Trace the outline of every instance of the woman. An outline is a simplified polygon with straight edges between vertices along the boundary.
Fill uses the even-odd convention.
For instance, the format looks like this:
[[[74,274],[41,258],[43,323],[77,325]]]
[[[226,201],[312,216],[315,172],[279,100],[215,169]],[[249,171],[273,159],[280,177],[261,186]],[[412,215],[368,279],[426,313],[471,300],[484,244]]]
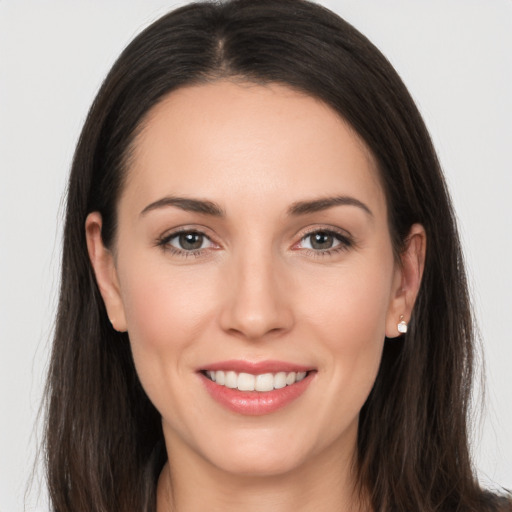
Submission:
[[[326,510],[507,510],[505,501],[479,489],[469,459],[466,421],[473,361],[472,326],[460,249],[448,194],[427,131],[405,87],[384,57],[357,31],[325,9],[303,1],[264,1],[190,5],[163,17],[134,40],[111,70],[90,112],[75,155],[68,193],[61,295],[48,387],[48,477],[54,510],[230,510]]]

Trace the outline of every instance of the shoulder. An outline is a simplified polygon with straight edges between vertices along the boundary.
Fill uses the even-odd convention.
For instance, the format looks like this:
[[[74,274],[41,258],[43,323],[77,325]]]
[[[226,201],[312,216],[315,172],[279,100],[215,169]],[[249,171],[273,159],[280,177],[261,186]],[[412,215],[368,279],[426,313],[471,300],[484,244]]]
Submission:
[[[488,496],[489,505],[490,505],[488,510],[494,512],[512,512],[512,495],[507,491],[503,494],[495,494],[489,493]]]

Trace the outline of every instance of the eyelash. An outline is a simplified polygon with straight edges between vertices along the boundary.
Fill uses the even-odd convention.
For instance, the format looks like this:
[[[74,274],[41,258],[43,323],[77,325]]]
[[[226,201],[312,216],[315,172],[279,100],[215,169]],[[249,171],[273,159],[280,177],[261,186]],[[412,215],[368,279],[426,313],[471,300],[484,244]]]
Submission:
[[[346,234],[341,233],[332,229],[314,229],[304,234],[298,243],[293,246],[295,247],[309,237],[317,234],[321,234],[333,237],[339,244],[331,248],[323,250],[302,249],[307,255],[315,257],[324,257],[333,255],[347,250],[354,246],[354,242],[352,238]],[[198,257],[203,256],[206,249],[187,250],[183,249],[179,249],[170,245],[170,241],[182,235],[189,234],[202,236],[214,244],[206,234],[198,230],[192,229],[181,229],[168,234],[164,235],[156,241],[156,245],[160,247],[165,251],[177,256],[186,258],[191,256]]]
[[[156,245],[160,247],[165,251],[177,256],[186,258],[192,256],[199,257],[203,255],[206,249],[189,250],[179,249],[170,245],[170,241],[182,235],[190,234],[203,236],[206,239],[213,243],[210,238],[204,233],[199,230],[193,229],[188,229],[184,228],[173,232],[169,234],[164,235],[158,239]]]
[[[354,240],[346,233],[342,234],[341,232],[331,229],[319,229],[317,228],[306,233],[302,236],[299,243],[312,236],[317,234],[321,234],[333,237],[340,244],[331,248],[323,250],[303,249],[306,254],[315,257],[326,257],[346,251],[354,246]]]

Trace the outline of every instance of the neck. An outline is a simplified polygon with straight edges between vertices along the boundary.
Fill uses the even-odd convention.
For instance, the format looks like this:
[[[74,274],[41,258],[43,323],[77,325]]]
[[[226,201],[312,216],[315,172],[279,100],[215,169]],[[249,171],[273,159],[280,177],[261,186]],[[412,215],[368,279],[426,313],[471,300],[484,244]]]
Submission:
[[[355,488],[354,467],[354,450],[350,453],[335,450],[336,446],[317,455],[314,460],[309,459],[307,463],[283,474],[262,476],[234,474],[215,467],[187,447],[174,447],[171,451],[168,446],[168,453],[172,455],[162,471],[158,484],[157,497],[157,512],[193,512],[199,510],[207,510],[228,512],[242,510],[249,512],[268,510],[275,512],[310,512],[321,510],[325,512],[368,512],[371,508],[363,503]]]

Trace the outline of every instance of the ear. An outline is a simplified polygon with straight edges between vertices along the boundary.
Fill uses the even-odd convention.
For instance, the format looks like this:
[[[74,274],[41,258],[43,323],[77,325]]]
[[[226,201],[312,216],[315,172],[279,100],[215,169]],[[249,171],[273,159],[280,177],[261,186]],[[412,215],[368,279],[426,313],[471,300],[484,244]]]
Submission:
[[[104,246],[101,234],[102,224],[102,218],[100,212],[92,212],[87,217],[85,225],[86,238],[89,257],[95,273],[97,283],[105,305],[109,319],[115,330],[122,332],[126,331],[126,320],[123,303],[121,297],[119,283],[114,257],[111,251]]]
[[[425,263],[426,245],[426,235],[425,230],[421,224],[414,224],[411,228],[406,241],[406,245],[404,250],[400,256],[400,261],[397,265],[390,304],[386,321],[386,337],[391,338],[397,337],[401,334],[398,329],[398,325],[402,320],[408,323],[411,317],[412,310],[420,287]]]

